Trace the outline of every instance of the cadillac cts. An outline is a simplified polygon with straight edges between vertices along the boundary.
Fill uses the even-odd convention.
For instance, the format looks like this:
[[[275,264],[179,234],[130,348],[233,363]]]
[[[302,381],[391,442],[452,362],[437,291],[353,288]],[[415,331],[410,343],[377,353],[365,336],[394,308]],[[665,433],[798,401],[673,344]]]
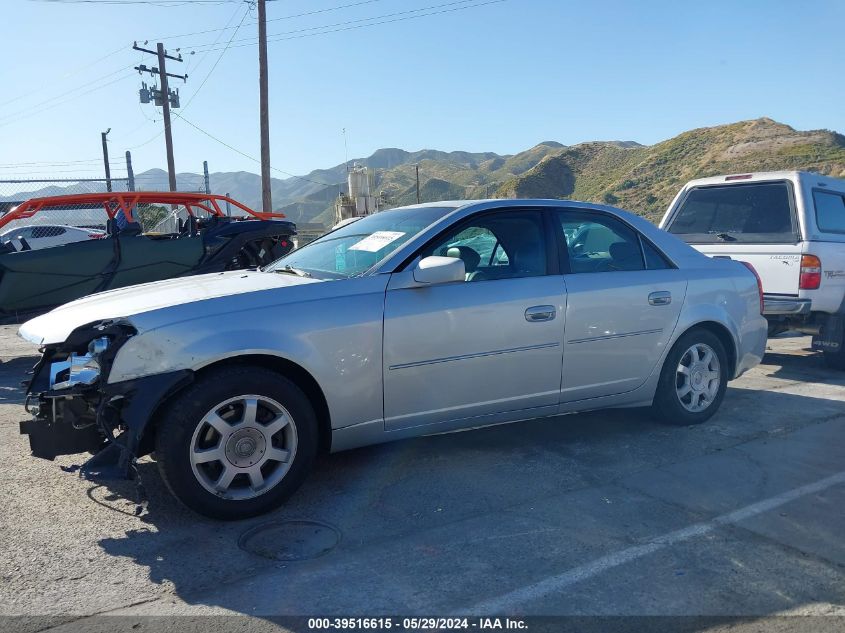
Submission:
[[[175,496],[198,513],[226,519],[249,517],[279,506],[304,480],[319,450],[336,451],[401,438],[607,407],[651,407],[657,418],[672,424],[699,424],[717,412],[728,382],[758,363],[764,353],[767,325],[760,313],[760,291],[754,270],[732,260],[712,260],[637,216],[606,206],[551,200],[496,200],[479,202],[443,202],[393,209],[347,224],[261,270],[234,271],[152,283],[97,294],[69,303],[22,325],[20,335],[44,347],[28,389],[28,407],[35,417],[21,424],[36,457],[100,451],[84,468],[109,464],[128,475],[137,457],[154,452],[162,476]]]

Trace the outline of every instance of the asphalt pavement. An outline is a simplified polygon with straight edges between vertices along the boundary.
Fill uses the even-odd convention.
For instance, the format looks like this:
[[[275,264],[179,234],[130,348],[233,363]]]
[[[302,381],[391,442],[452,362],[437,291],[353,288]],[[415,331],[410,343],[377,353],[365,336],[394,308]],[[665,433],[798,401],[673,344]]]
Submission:
[[[17,423],[26,417],[19,381],[37,358],[34,348],[15,337],[13,326],[2,326],[0,340],[0,615],[25,617],[5,622],[20,631],[103,627],[98,615],[126,616],[110,622],[132,622],[149,615],[248,614],[267,624],[276,615],[393,615],[747,616],[751,630],[764,618],[768,629],[791,628],[795,616],[816,615],[814,630],[845,624],[845,374],[826,369],[803,336],[772,339],[764,364],[731,384],[720,412],[705,425],[681,428],[662,426],[637,409],[593,412],[392,443],[319,458],[314,474],[285,507],[270,515],[236,523],[213,522],[182,508],[165,490],[152,459],[145,458],[139,468],[150,499],[145,513],[135,517],[135,491],[131,482],[92,483],[64,470],[81,462],[82,456],[59,457],[54,463],[32,458]]]

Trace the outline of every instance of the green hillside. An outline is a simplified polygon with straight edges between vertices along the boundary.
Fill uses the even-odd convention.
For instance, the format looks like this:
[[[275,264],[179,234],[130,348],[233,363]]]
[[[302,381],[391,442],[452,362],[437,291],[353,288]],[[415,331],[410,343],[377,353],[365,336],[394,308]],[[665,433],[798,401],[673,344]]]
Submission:
[[[845,137],[830,130],[800,131],[766,118],[692,130],[652,146],[645,146],[632,142],[592,142],[568,146],[548,140],[516,155],[449,153],[426,150],[410,153],[395,149],[383,150],[359,162],[371,166],[375,194],[383,192],[393,205],[416,203],[414,164],[420,164],[421,200],[476,199],[489,197],[560,198],[607,203],[633,211],[654,220],[659,218],[682,185],[690,179],[727,173],[798,169],[845,177]],[[332,223],[332,200],[339,190],[337,186],[318,191],[283,208],[294,220]],[[325,178],[330,173],[337,179],[344,171],[334,168],[319,173]]]
[[[607,203],[633,211],[654,220],[659,218],[682,185],[692,178],[739,172],[801,169],[845,178],[845,136],[828,130],[800,131],[767,118],[693,130],[648,147],[631,141],[592,142],[566,146],[550,140],[513,155],[430,150],[410,152],[395,148],[382,148],[368,157],[349,161],[369,167],[374,196],[383,194],[391,206],[416,203],[415,165],[419,166],[422,201],[500,197],[523,197],[564,198]],[[334,202],[346,186],[346,163],[298,177],[272,180],[273,205],[297,223],[320,223],[330,227],[334,219]],[[211,190],[230,195],[255,209],[260,206],[260,177],[249,172],[220,172],[211,174]],[[150,170],[135,176],[140,189],[167,190],[167,174],[160,170]],[[198,174],[179,173],[176,180],[180,190],[199,190],[203,180]],[[59,187],[29,193],[26,197],[62,193]],[[6,199],[15,200],[21,197],[15,193]]]
[[[765,118],[716,127],[696,129],[652,146],[627,147],[610,143],[588,143],[565,148],[555,155],[548,157],[526,173],[511,179],[497,190],[497,196],[568,198],[607,203],[634,211],[651,219],[659,218],[681,186],[690,179],[727,173],[778,170],[807,170],[845,178],[845,136],[826,130],[802,132]]]

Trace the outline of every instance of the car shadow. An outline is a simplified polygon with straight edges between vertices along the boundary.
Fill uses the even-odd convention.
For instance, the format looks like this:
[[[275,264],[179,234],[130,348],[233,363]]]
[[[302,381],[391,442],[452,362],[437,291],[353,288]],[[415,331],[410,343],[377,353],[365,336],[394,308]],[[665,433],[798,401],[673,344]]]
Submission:
[[[39,359],[38,355],[29,356],[15,357],[0,364],[0,403],[9,404],[14,404],[23,403],[25,399],[26,391],[23,381],[29,377],[28,373],[35,365]]]
[[[220,586],[235,586],[262,574],[281,574],[293,581],[344,556],[362,555],[366,548],[395,541],[490,513],[505,513],[534,502],[554,507],[567,492],[624,482],[629,476],[661,467],[679,467],[755,439],[781,437],[809,422],[787,412],[815,411],[817,415],[841,410],[841,402],[792,394],[743,388],[729,391],[723,408],[710,422],[694,427],[669,427],[653,422],[645,410],[610,410],[570,415],[408,440],[319,457],[309,481],[281,509],[259,518],[227,523],[205,519],[185,509],[170,496],[150,459],[143,459],[138,469],[150,500],[136,527],[122,536],[100,539],[99,546],[110,556],[129,559],[145,569],[151,582],[168,585],[181,602],[206,609],[253,615],[236,597],[228,598]],[[239,538],[252,528],[272,522],[309,519],[335,526],[343,535],[336,548],[317,560],[273,560],[239,548]],[[136,508],[134,483],[121,481],[92,485],[88,498],[115,511],[133,514]],[[417,601],[428,592],[436,593],[433,577],[412,579],[391,580],[392,573],[402,577],[402,570],[385,571],[381,592],[402,604],[403,592],[412,591]],[[755,578],[755,592],[763,597],[795,594],[787,578],[775,574]],[[299,615],[332,613],[324,597],[314,596],[307,602],[279,604],[279,612]],[[443,577],[454,576],[454,570],[471,564],[469,559],[444,561]],[[834,586],[816,597],[834,603],[841,597]],[[805,531],[799,520],[790,528]],[[284,624],[293,630],[307,630],[304,624],[300,627]],[[369,611],[344,615],[374,615]],[[806,537],[824,539],[824,533]],[[714,486],[709,478],[701,486]],[[690,469],[691,478],[702,474]],[[686,630],[704,630],[696,625]]]
[[[773,352],[767,352],[759,369],[767,376],[784,380],[832,385],[845,386],[845,372],[838,370],[827,368],[824,363],[823,356],[820,352],[809,350],[797,350],[793,353]]]

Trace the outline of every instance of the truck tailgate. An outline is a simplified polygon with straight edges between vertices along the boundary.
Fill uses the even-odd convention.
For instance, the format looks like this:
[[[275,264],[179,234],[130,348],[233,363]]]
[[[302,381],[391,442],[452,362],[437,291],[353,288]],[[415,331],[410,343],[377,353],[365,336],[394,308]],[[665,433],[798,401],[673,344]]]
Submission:
[[[802,248],[800,244],[781,244],[767,245],[745,244],[691,244],[694,248],[711,257],[728,257],[735,260],[748,262],[756,269],[762,281],[763,289],[765,294],[798,296],[801,259],[801,252]]]

